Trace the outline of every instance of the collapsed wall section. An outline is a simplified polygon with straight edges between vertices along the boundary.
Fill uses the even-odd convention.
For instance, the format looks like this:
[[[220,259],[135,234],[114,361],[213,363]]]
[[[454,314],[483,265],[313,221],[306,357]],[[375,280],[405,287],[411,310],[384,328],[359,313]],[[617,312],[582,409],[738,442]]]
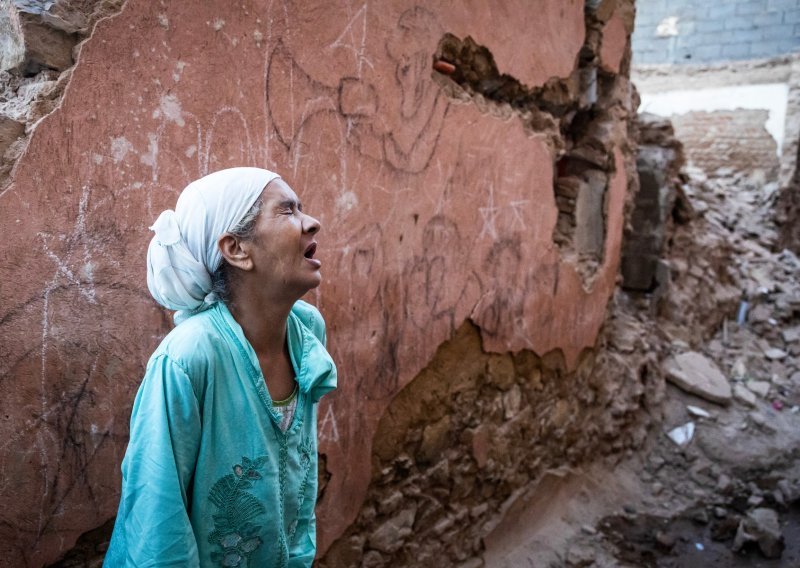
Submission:
[[[1,418],[5,442],[0,448],[6,484],[0,487],[0,557],[18,559],[17,565],[40,566],[61,557],[83,533],[103,525],[115,514],[129,411],[148,355],[170,327],[169,317],[147,298],[143,265],[149,225],[189,181],[216,169],[253,164],[280,171],[322,223],[319,252],[326,282],[311,298],[328,319],[330,348],[340,370],[340,389],[318,410],[324,485],[317,515],[321,553],[361,517],[374,475],[372,441],[392,400],[435,358],[438,347],[449,340],[475,357],[475,371],[492,352],[507,371],[551,360],[546,398],[534,400],[530,385],[489,373],[464,392],[481,395],[486,376],[510,386],[510,406],[548,403],[589,377],[585,350],[594,348],[617,277],[627,189],[635,177],[630,121],[634,96],[628,80],[632,1],[547,1],[534,8],[522,0],[449,6],[393,0],[376,9],[368,3],[278,5],[265,1],[152,4],[143,0],[129,0],[120,16],[100,22],[82,49],[58,108],[38,122],[0,197],[0,224],[13,228],[0,253]],[[493,63],[474,73],[475,83],[433,67],[441,60],[462,71],[488,52]],[[462,60],[448,61],[445,37],[452,49],[473,42]],[[503,85],[518,89],[519,101],[497,95]],[[494,503],[523,480],[519,476],[498,491]],[[568,398],[556,408],[577,409],[580,399]],[[570,426],[570,440],[586,426],[577,422]],[[634,392],[618,404],[638,406]],[[453,428],[468,418],[453,412]]]

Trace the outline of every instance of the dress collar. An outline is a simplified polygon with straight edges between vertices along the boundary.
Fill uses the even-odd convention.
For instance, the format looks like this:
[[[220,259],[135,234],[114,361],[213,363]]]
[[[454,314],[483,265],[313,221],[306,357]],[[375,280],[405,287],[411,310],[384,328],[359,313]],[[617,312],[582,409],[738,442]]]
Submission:
[[[322,396],[336,388],[337,384],[337,373],[335,365],[326,349],[315,335],[300,319],[293,308],[287,320],[287,339],[290,357],[295,373],[300,392],[308,394],[313,402],[318,402]],[[233,317],[226,305],[222,302],[217,302],[212,309],[215,318],[221,321],[228,334],[245,354],[255,375],[262,377],[257,356],[250,343],[246,338],[240,325]]]

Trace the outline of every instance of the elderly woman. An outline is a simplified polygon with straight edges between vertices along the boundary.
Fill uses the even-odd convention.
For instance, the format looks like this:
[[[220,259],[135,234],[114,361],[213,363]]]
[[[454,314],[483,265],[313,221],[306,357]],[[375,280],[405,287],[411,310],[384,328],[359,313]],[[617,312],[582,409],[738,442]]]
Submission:
[[[320,262],[315,256],[320,222],[304,213],[295,192],[276,174],[259,168],[234,168],[213,173],[185,187],[174,210],[163,211],[152,228],[156,232],[148,250],[148,287],[155,300],[174,311],[177,324],[152,355],[133,407],[129,443],[122,467],[122,495],[112,540],[104,562],[106,567],[151,566],[197,567],[201,566],[310,567],[315,555],[315,506],[317,487],[316,408],[321,397],[336,387],[336,369],[325,347],[325,325],[317,309],[298,299],[321,283]]]

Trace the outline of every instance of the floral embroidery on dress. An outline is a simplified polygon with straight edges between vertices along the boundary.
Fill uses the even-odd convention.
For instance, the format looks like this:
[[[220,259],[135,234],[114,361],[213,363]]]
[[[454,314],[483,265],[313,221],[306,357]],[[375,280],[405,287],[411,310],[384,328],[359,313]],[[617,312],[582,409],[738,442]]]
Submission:
[[[300,466],[305,469],[305,474],[298,489],[298,503],[295,518],[290,524],[288,530],[288,537],[290,542],[294,543],[296,530],[306,495],[306,490],[311,471],[311,459],[314,448],[313,439],[305,437],[298,446],[298,450],[300,455]]]
[[[263,542],[258,535],[262,527],[253,523],[259,517],[265,513],[265,509],[261,502],[247,490],[252,488],[255,481],[262,479],[260,471],[268,459],[265,455],[252,460],[243,456],[241,463],[233,466],[233,473],[220,478],[210,490],[209,499],[219,512],[213,516],[215,528],[209,535],[208,540],[211,544],[217,544],[222,550],[211,552],[212,561],[224,567],[235,567],[246,566],[250,557]]]

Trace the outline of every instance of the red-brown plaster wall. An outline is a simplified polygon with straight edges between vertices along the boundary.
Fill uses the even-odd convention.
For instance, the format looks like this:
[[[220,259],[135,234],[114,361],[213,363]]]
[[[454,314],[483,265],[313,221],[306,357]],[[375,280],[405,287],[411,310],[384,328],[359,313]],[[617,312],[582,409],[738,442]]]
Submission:
[[[517,117],[501,118],[480,111],[475,104],[450,100],[432,78],[431,60],[442,34],[469,35],[491,50],[500,69],[530,87],[571,74],[584,39],[584,3],[572,0],[480,2],[415,4],[402,0],[379,2],[149,2],[130,0],[120,15],[100,23],[83,50],[60,108],[39,124],[7,190],[0,193],[0,225],[5,229],[0,258],[0,365],[2,440],[0,447],[0,557],[34,567],[54,560],[82,534],[115,514],[131,404],[148,355],[170,328],[170,319],[148,298],[144,265],[149,225],[189,181],[217,169],[239,165],[263,166],[281,172],[323,224],[318,255],[323,262],[324,284],[311,298],[328,320],[330,348],[339,367],[340,389],[320,407],[320,440],[331,476],[318,516],[321,550],[345,529],[358,511],[370,477],[371,436],[390,399],[427,364],[440,344],[468,317],[480,326],[486,351],[531,349],[541,355],[558,349],[569,366],[595,340],[617,273],[626,178],[622,154],[617,149],[607,202],[605,260],[588,292],[572,265],[563,262],[551,238],[557,215],[553,194],[553,151],[542,138],[525,130]]]

